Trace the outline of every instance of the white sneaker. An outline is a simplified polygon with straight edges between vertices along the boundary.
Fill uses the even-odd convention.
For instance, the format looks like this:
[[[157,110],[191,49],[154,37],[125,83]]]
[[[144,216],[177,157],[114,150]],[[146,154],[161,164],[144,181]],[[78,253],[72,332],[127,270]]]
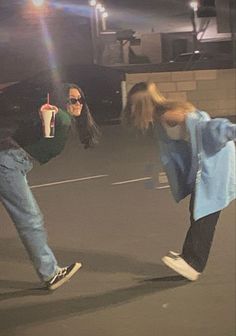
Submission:
[[[179,256],[179,254],[172,251],[170,251],[168,255],[163,257],[162,260],[166,265],[184,277],[191,281],[196,281],[201,273],[197,272],[194,268],[187,263],[184,259]]]

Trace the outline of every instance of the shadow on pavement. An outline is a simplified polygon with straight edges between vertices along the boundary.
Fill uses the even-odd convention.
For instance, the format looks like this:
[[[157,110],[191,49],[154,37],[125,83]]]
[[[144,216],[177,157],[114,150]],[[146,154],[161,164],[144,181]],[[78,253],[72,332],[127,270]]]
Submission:
[[[5,289],[3,288],[12,289],[29,289],[29,287],[35,287],[35,283],[33,282],[18,280],[13,280],[15,281],[10,280],[0,279],[0,289]]]
[[[54,292],[46,290],[41,287],[34,287],[36,288],[31,288],[23,290],[8,292],[0,294],[0,302],[6,300],[20,298],[28,296],[47,296],[52,294]]]
[[[138,275],[142,275],[146,276],[151,275],[167,273],[168,269],[163,265],[138,260],[134,257],[125,255],[113,254],[109,254],[108,252],[83,250],[83,251],[72,249],[55,247],[53,250],[57,258],[61,265],[66,265],[78,260],[83,263],[83,270],[91,272],[112,273],[122,272],[125,273],[132,273]],[[7,261],[12,261],[20,263],[30,263],[30,262],[23,247],[17,239],[0,239],[0,244],[2,251],[2,260]],[[159,258],[157,256],[157,262],[159,262]],[[1,256],[1,249],[0,254]],[[0,287],[1,289],[1,282]]]
[[[77,315],[82,315],[91,313],[111,307],[129,303],[142,297],[166,290],[186,285],[188,282],[182,278],[175,276],[172,277],[168,276],[160,278],[148,279],[143,281],[138,285],[133,286],[99,294],[66,299],[61,299],[56,301],[41,303],[42,302],[33,303],[22,306],[0,309],[0,320],[1,330],[5,332],[4,335],[10,335],[9,333],[18,327],[38,324],[47,321],[55,321],[71,317]],[[36,290],[28,289],[17,293],[20,296],[34,295],[38,291]],[[8,293],[8,295],[14,295],[14,293]],[[42,289],[43,294],[46,293]]]
[[[179,281],[185,281],[185,283],[186,283],[190,282],[185,278],[180,275],[176,275],[174,276],[169,276],[154,278],[146,279],[142,281],[145,282],[174,282],[172,283]]]

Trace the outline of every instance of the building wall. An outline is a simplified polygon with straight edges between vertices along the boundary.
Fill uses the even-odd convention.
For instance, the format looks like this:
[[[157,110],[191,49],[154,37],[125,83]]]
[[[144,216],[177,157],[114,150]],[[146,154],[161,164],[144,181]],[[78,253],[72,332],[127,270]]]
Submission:
[[[218,70],[199,70],[189,71],[171,72],[149,73],[126,74],[126,94],[135,83],[149,80],[155,82],[158,86],[160,90],[167,98],[188,101],[192,102],[196,107],[209,113],[212,117],[223,116],[232,116],[236,114],[236,69],[222,69]]]
[[[162,62],[162,51],[161,38],[161,34],[159,33],[148,33],[150,34],[145,34],[141,35],[141,46],[142,54],[146,56],[147,56],[151,63],[157,64]]]

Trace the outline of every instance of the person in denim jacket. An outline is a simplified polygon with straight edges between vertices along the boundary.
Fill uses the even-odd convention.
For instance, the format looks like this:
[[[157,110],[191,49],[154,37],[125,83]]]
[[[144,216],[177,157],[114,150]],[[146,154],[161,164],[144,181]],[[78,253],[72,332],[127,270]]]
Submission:
[[[197,280],[206,266],[216,226],[220,213],[236,196],[235,173],[235,145],[233,141],[236,137],[236,125],[224,118],[211,119],[206,112],[197,110],[190,102],[171,101],[165,98],[159,91],[153,82],[140,82],[133,86],[128,94],[127,101],[123,117],[125,123],[138,129],[144,131],[151,127],[155,136],[158,138],[161,162],[166,173],[174,199],[178,202],[190,194],[190,226],[185,239],[181,254],[171,251],[161,259],[169,267],[191,281]]]
[[[82,263],[76,262],[66,267],[59,267],[56,259],[52,251],[48,245],[44,224],[43,216],[28,184],[26,175],[32,168],[31,156],[41,164],[45,164],[54,157],[60,154],[66,143],[71,128],[78,130],[80,141],[85,148],[90,147],[96,142],[98,131],[97,127],[91,115],[82,90],[77,86],[73,84],[69,84],[58,87],[52,94],[51,100],[59,109],[55,117],[55,134],[54,138],[44,138],[42,128],[42,124],[38,110],[34,112],[30,116],[20,119],[16,116],[7,112],[0,114],[0,199],[13,221],[20,237],[39,276],[48,289],[53,290],[59,287],[78,271]]]

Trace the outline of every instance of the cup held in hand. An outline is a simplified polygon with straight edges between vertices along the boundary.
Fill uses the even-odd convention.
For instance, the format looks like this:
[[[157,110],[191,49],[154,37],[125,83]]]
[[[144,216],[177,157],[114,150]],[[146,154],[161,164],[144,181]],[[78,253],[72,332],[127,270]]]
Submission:
[[[45,139],[46,138],[53,138],[55,134],[55,116],[58,111],[58,108],[55,106],[48,104],[44,104],[40,109],[40,113],[42,121],[43,131]]]

